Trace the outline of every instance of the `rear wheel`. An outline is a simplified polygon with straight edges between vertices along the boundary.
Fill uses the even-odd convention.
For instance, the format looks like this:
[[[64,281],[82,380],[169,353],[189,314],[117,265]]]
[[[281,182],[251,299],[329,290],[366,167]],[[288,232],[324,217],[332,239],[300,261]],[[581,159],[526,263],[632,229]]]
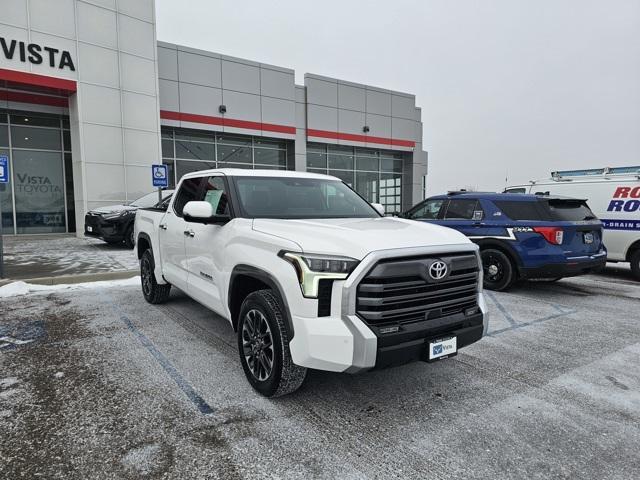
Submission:
[[[249,382],[258,392],[267,397],[277,397],[293,392],[301,386],[306,376],[307,369],[294,364],[290,355],[288,333],[279,299],[269,290],[259,290],[248,295],[242,304],[238,324],[238,346],[242,367]]]
[[[151,249],[147,249],[143,254],[140,260],[142,291],[146,301],[153,304],[157,304],[165,302],[169,297],[171,286],[170,284],[158,284],[155,277],[155,266],[153,254]]]
[[[506,290],[511,286],[515,279],[515,268],[508,256],[499,250],[493,249],[481,250],[481,257],[483,265],[484,279],[483,285],[486,289],[498,291]]]
[[[630,258],[631,269],[633,274],[637,280],[640,280],[640,249],[638,249],[633,252]]]

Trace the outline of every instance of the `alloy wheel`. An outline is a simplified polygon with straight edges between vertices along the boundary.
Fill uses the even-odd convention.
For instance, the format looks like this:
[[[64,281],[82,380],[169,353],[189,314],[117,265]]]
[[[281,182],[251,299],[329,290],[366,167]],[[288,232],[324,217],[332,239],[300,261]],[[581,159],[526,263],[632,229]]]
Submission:
[[[243,354],[249,369],[255,379],[263,381],[270,377],[273,370],[274,358],[274,350],[272,333],[267,320],[263,313],[256,309],[251,309],[245,316],[242,327],[242,342]]]
[[[150,263],[148,258],[143,258],[141,262],[141,277],[143,293],[148,296],[150,296],[152,292],[152,274],[153,274]]]

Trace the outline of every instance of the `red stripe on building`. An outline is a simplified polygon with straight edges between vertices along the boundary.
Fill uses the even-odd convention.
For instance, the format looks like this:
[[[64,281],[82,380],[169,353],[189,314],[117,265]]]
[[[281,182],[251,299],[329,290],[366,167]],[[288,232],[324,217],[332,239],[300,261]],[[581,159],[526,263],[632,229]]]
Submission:
[[[34,104],[68,108],[68,98],[56,97],[29,93],[4,90],[0,90],[0,101],[9,101]]]
[[[341,140],[368,143],[372,143],[384,145],[410,147],[415,147],[415,141],[379,137],[366,135],[352,134],[320,130],[312,129],[308,129],[306,134],[310,137],[334,139],[335,140]]]
[[[0,80],[21,84],[56,89],[69,93],[73,93],[77,91],[77,86],[74,80],[63,79],[42,75],[25,72],[4,69],[0,69]]]
[[[161,119],[194,123],[231,127],[244,129],[268,131],[273,132],[289,134],[295,135],[296,131],[295,127],[273,124],[241,120],[219,117],[162,110],[161,109],[160,114]]]

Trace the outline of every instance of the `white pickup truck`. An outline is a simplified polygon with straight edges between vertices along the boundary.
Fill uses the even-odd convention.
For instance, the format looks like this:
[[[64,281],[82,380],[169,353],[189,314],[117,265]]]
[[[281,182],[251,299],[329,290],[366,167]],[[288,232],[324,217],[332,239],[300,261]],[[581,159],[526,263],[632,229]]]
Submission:
[[[336,177],[289,171],[217,169],[184,175],[167,209],[140,209],[136,214],[137,255],[140,260],[143,296],[150,304],[167,301],[172,285],[228,320],[237,333],[239,356],[248,381],[264,396],[280,396],[294,391],[301,386],[308,368],[352,373],[420,360],[432,361],[451,357],[457,350],[480,339],[487,332],[488,318],[483,293],[478,247],[457,231],[439,226],[384,216],[382,205],[371,205]]]

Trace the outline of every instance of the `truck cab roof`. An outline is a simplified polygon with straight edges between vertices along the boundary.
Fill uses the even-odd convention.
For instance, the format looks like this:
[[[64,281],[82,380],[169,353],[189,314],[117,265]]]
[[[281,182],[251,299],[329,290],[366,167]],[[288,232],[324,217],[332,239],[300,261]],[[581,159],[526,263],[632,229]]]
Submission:
[[[254,169],[222,168],[218,169],[203,170],[186,174],[181,178],[186,178],[201,177],[209,175],[219,175],[241,177],[269,177],[292,178],[332,179],[340,182],[340,179],[336,177],[328,175],[304,172],[285,170]]]

